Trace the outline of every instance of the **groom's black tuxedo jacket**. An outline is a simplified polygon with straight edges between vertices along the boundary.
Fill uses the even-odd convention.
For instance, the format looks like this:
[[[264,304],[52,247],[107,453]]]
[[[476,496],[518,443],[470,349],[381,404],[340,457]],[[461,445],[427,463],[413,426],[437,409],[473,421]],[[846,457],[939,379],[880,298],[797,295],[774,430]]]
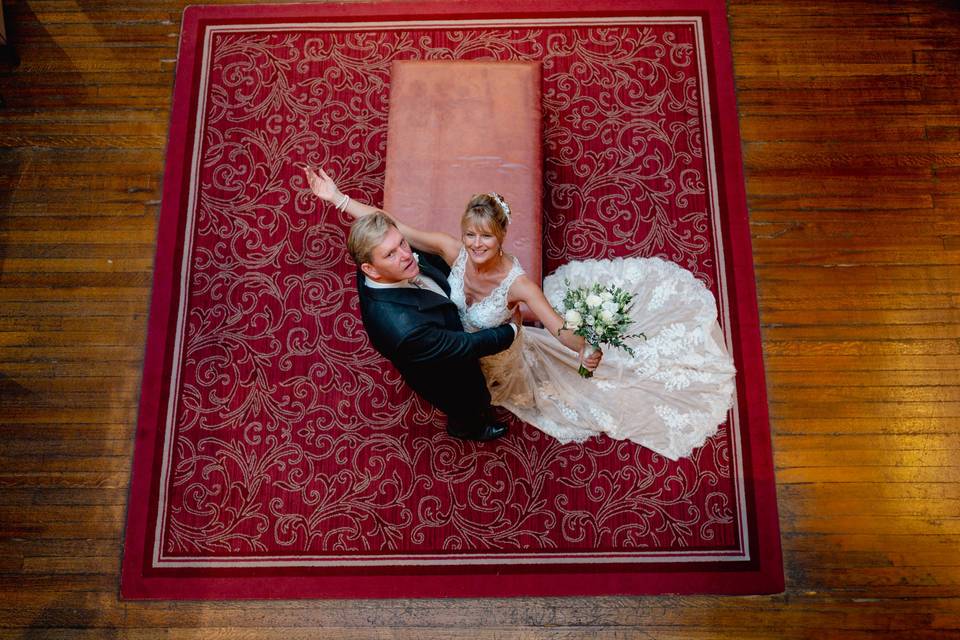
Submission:
[[[478,358],[499,352],[509,347],[515,336],[509,324],[468,334],[464,331],[456,307],[449,299],[429,290],[410,288],[374,288],[366,286],[364,274],[358,269],[357,274],[361,316],[373,346],[394,364],[409,385],[429,402],[456,420],[472,421],[476,415],[489,407],[490,396],[478,362]],[[450,269],[439,256],[420,253],[420,274],[430,277],[449,295],[447,279]]]

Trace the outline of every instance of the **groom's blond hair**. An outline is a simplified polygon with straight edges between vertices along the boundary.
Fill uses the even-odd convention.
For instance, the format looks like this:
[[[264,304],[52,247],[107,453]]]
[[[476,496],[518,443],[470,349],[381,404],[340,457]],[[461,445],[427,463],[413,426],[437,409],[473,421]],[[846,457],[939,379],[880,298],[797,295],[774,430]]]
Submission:
[[[372,262],[372,252],[382,241],[391,227],[396,228],[396,222],[382,210],[371,214],[360,217],[351,225],[347,243],[349,253],[358,267],[363,264]]]

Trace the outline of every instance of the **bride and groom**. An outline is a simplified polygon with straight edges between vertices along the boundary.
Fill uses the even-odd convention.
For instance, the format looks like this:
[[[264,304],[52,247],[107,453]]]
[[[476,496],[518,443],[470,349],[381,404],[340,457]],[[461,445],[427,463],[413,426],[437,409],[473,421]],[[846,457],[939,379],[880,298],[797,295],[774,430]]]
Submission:
[[[735,371],[716,321],[716,303],[710,292],[691,273],[667,261],[651,258],[574,261],[546,277],[542,288],[525,275],[517,260],[502,250],[511,215],[508,204],[495,193],[473,196],[461,219],[462,238],[411,227],[341,193],[327,173],[305,169],[312,193],[354,218],[347,246],[357,266],[361,316],[373,346],[392,362],[413,389],[448,416],[448,434],[465,440],[491,440],[507,434],[506,426],[496,422],[490,405],[500,406],[561,442],[580,442],[602,433],[617,439],[628,439],[673,459],[688,455],[712,435],[724,420],[732,398]],[[567,328],[555,308],[568,286],[589,286],[596,282],[618,285],[634,294],[633,320],[646,337],[630,354],[618,350],[584,356],[584,339]],[[539,320],[543,328],[521,326],[517,309],[523,303]],[[576,373],[580,363],[596,373],[589,379]]]

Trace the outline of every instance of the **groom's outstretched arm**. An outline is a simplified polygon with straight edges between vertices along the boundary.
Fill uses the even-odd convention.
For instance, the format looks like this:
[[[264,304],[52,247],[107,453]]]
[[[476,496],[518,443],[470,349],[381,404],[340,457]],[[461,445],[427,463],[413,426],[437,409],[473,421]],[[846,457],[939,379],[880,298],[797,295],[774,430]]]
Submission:
[[[405,360],[412,363],[437,362],[457,363],[468,360],[472,360],[497,353],[509,347],[515,336],[515,330],[509,323],[500,326],[471,333],[460,331],[452,331],[430,326],[422,326],[415,329],[402,340],[399,347],[399,352]]]

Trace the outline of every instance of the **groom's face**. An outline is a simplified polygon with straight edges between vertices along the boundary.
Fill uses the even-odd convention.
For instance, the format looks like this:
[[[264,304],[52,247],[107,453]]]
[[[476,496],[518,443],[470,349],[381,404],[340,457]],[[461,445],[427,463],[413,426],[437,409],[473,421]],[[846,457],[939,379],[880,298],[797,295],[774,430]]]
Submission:
[[[419,274],[419,265],[407,241],[395,227],[390,227],[380,244],[372,250],[371,262],[362,264],[361,269],[366,275],[375,281],[385,283],[399,282],[414,277]]]

